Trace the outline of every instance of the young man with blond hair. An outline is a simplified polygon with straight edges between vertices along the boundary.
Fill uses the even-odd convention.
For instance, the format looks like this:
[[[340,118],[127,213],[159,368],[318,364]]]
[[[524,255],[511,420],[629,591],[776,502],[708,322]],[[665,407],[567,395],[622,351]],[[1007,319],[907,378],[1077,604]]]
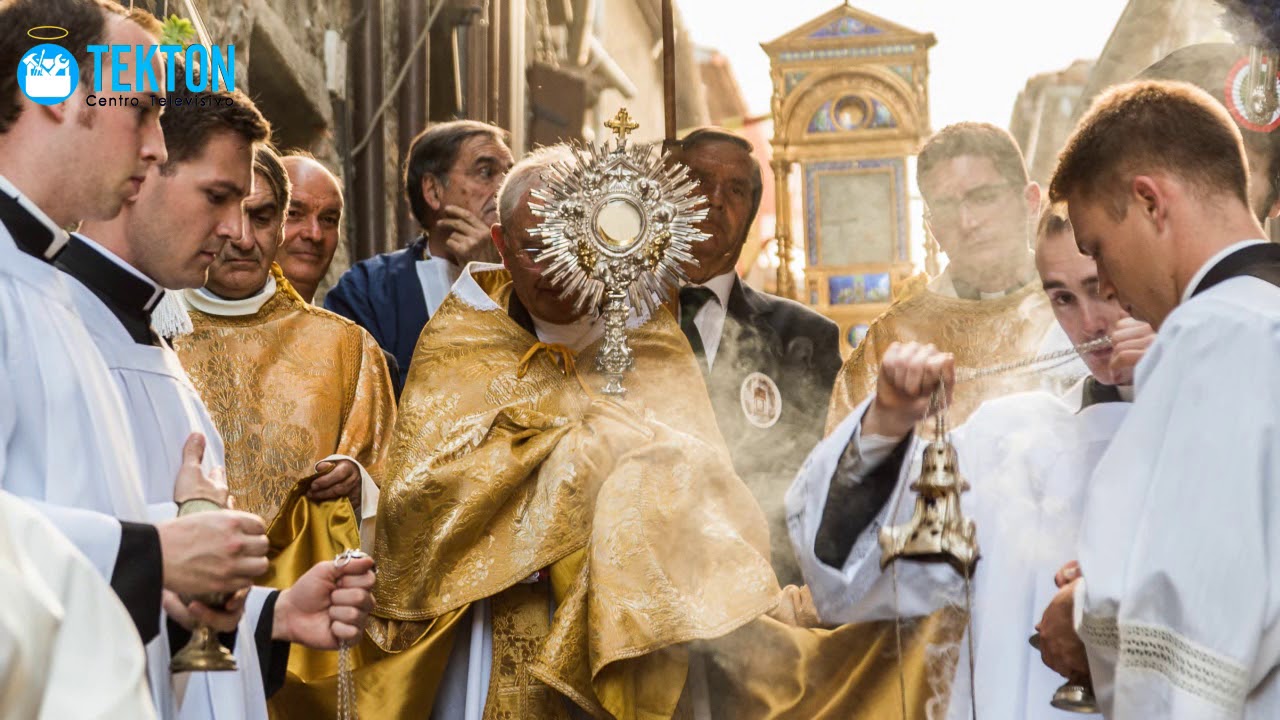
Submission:
[[[1080,577],[1063,586],[1040,622],[1045,662],[1066,676],[1088,670],[1105,716],[1120,718],[1278,717],[1280,707],[1280,526],[1269,512],[1280,504],[1280,376],[1280,246],[1268,243],[1249,202],[1248,177],[1240,133],[1225,110],[1204,91],[1183,83],[1136,82],[1114,88],[1096,101],[1066,146],[1051,185],[1051,199],[1067,202],[1081,251],[1097,260],[1101,287],[1114,291],[1126,308],[1158,329],[1157,340],[1136,370],[1136,404],[1095,471],[1085,507],[1078,551]]]

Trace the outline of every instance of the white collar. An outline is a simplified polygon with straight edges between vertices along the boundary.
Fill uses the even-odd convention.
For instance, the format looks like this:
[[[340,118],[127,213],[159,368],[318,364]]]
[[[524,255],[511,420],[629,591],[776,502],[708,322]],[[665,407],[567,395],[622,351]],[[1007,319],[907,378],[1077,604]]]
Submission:
[[[584,316],[572,323],[566,324],[555,324],[540,319],[530,314],[533,322],[538,339],[544,343],[564,345],[574,352],[579,352],[603,335],[604,323],[600,317]]]
[[[148,310],[153,309],[165,290],[152,279],[122,259],[113,252],[93,239],[81,233],[75,233],[75,236],[96,251],[100,255],[153,288],[153,294],[146,304]]]
[[[277,286],[274,276],[268,275],[267,281],[263,288],[256,294],[240,300],[230,300],[219,297],[204,288],[183,290],[183,299],[190,308],[213,316],[236,317],[255,315],[276,292]]]
[[[35,217],[40,222],[52,231],[55,239],[46,252],[46,260],[51,259],[56,256],[69,241],[69,235],[19,189],[4,176],[0,174],[0,190],[15,198],[18,203]]]
[[[727,303],[737,276],[735,271],[731,270],[730,271],[714,277],[699,286],[712,290],[720,304],[721,308],[727,308]]]
[[[1257,239],[1237,242],[1221,250],[1206,261],[1192,277],[1182,294],[1181,302],[1184,303],[1191,299],[1192,295],[1209,271],[1228,256],[1244,248],[1270,242],[1266,240]]]
[[[471,307],[482,310],[502,310],[484,290],[473,277],[473,273],[489,271],[505,270],[504,266],[499,264],[472,262],[465,266],[450,292]]]

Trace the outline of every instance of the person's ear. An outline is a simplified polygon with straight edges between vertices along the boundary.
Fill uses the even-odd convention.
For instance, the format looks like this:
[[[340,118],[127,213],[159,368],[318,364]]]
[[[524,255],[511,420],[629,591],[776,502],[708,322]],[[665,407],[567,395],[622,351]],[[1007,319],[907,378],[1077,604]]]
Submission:
[[[1038,219],[1041,210],[1041,206],[1043,195],[1040,185],[1036,182],[1032,181],[1027,184],[1024,190],[1024,197],[1027,207],[1028,214],[1032,217]]]
[[[51,105],[43,105],[24,100],[28,105],[27,112],[34,111],[43,112],[52,119],[59,123],[64,122],[70,118],[72,112],[93,113],[96,109],[84,103],[83,98],[77,110],[68,111],[68,107],[72,106],[76,96],[63,102]]]
[[[1149,221],[1156,225],[1158,229],[1162,229],[1167,218],[1168,206],[1168,196],[1156,179],[1150,176],[1140,175],[1134,178],[1131,184],[1131,190],[1130,203],[1135,206]]]
[[[491,226],[491,237],[495,247],[502,258],[505,264],[508,256],[505,232],[501,223],[496,223]]]
[[[444,189],[443,184],[436,176],[429,174],[422,178],[421,189],[422,195],[425,201],[435,214],[440,212],[443,206],[443,193]]]

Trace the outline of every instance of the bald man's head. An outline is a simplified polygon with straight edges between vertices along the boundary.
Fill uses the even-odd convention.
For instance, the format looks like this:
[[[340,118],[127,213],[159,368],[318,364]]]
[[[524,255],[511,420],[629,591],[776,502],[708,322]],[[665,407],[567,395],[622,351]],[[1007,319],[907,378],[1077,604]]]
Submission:
[[[284,241],[277,259],[284,273],[304,298],[310,301],[331,263],[338,244],[344,203],[341,182],[329,169],[311,156],[293,155],[282,159],[293,188],[285,222]]]

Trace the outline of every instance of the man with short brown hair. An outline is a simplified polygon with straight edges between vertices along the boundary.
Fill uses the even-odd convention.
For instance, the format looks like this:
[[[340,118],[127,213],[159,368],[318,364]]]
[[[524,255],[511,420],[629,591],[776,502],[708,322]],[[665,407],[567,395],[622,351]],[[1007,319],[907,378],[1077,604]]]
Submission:
[[[917,159],[917,181],[926,206],[927,227],[950,260],[946,270],[922,290],[898,299],[885,314],[875,320],[840,372],[832,395],[827,423],[828,433],[873,391],[882,355],[893,342],[916,341],[954,354],[959,367],[982,367],[1036,354],[1053,322],[1047,299],[1035,279],[1035,270],[1029,241],[1040,209],[1040,187],[1029,179],[1018,145],[1006,131],[988,124],[965,122],[945,127],[926,142]],[[1043,381],[1034,375],[991,377],[957,388],[950,415],[953,422],[960,423],[984,400],[1014,392],[1037,389]]]
[[[171,149],[169,165],[151,169],[138,190],[114,219],[87,221],[54,263],[68,275],[77,307],[124,400],[140,466],[140,477],[151,517],[168,517],[179,511],[173,500],[177,449],[192,430],[205,435],[203,465],[217,475],[225,463],[223,440],[175,355],[149,326],[150,315],[162,287],[180,288],[204,282],[211,263],[228,239],[242,233],[242,201],[254,185],[252,166],[255,148],[269,137],[270,127],[245,94],[225,91],[192,91],[182,83],[166,94],[171,104],[160,120]],[[334,582],[348,588],[343,573],[358,566],[335,567],[332,550],[310,563],[293,552],[281,553],[297,559],[295,574],[273,572],[272,584],[285,589],[254,588],[231,603],[232,609],[243,601],[244,617],[237,623],[234,615],[225,621],[169,591],[164,598],[169,646],[179,648],[196,619],[223,631],[237,628],[238,674],[190,678],[181,701],[182,717],[265,717],[265,699],[284,679],[290,642],[328,649],[338,646],[338,629],[330,620],[359,609],[338,607],[346,603],[333,590]],[[271,480],[270,472],[252,472],[233,466],[233,484],[242,506],[248,503],[249,491]],[[167,646],[152,652],[152,688],[165,689],[170,683]],[[224,533],[210,544],[235,548],[236,540]],[[344,630],[346,640],[359,634],[358,621]],[[190,121],[202,129],[199,133],[179,132]],[[271,536],[270,544],[278,550],[288,543]],[[165,581],[180,573],[165,566]],[[237,408],[248,416],[252,407],[244,402]],[[258,528],[264,522],[259,516],[247,515]],[[372,585],[371,571],[362,581]],[[177,226],[167,220],[182,218]]]
[[[1280,391],[1280,247],[1268,242],[1249,205],[1248,180],[1240,133],[1224,108],[1201,90],[1186,84],[1147,81],[1119,86],[1099,97],[1066,145],[1050,189],[1052,199],[1067,201],[1080,250],[1097,261],[1100,288],[1115,292],[1126,309],[1159,329],[1157,340],[1136,372],[1136,403],[1092,477],[1080,533],[1079,578],[1064,584],[1040,623],[1046,664],[1072,677],[1087,667],[1105,715],[1120,718],[1280,717],[1280,529],[1268,511],[1280,504],[1280,426],[1276,422]]]

